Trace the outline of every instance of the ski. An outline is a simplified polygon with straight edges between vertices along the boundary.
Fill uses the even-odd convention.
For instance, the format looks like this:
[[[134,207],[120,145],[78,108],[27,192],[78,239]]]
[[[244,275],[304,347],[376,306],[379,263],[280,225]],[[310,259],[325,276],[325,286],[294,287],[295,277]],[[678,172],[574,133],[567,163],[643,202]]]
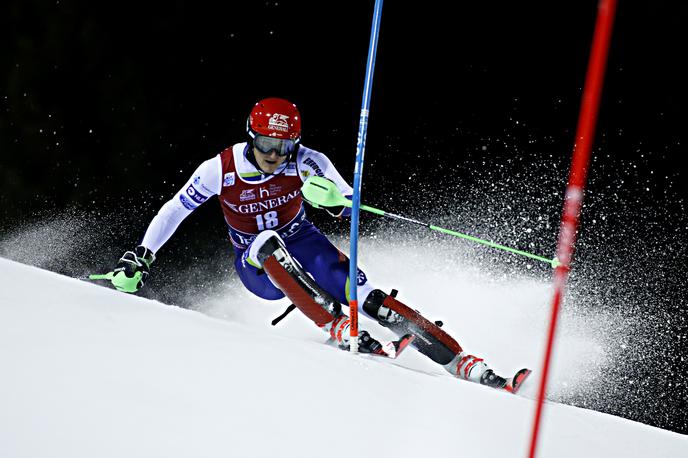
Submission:
[[[517,394],[517,393],[526,379],[528,378],[532,371],[526,368],[523,368],[516,373],[513,377],[507,379],[507,382],[503,389],[513,394]]]
[[[388,342],[382,345],[380,352],[370,353],[372,355],[384,357],[392,359],[396,359],[415,339],[415,335],[411,334],[406,334],[398,340]]]
[[[415,339],[415,335],[407,334],[397,340],[385,342],[376,341],[376,349],[371,351],[370,349],[366,350],[365,347],[359,346],[359,353],[363,354],[392,359],[396,359]],[[326,342],[327,345],[337,346],[336,339],[329,338]],[[341,350],[349,351],[348,345],[345,347],[338,346]]]

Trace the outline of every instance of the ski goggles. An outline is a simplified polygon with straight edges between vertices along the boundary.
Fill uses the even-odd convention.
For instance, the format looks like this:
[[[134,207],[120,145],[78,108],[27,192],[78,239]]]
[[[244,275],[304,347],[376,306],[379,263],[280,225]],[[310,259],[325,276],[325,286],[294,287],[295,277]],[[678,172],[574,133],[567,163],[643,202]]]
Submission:
[[[293,140],[270,137],[258,135],[254,139],[253,144],[258,151],[264,154],[270,154],[273,150],[280,156],[286,156],[294,152],[297,147],[297,143]]]

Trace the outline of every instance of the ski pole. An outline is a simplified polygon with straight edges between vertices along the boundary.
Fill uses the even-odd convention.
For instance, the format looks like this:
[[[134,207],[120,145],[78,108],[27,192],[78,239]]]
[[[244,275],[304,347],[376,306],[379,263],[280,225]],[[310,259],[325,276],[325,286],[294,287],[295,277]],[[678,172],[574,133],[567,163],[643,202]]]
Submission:
[[[361,204],[360,209],[385,217],[404,221],[425,227],[435,231],[469,240],[478,243],[497,249],[520,255],[536,260],[550,264],[553,269],[560,265],[560,261],[556,258],[550,259],[524,251],[512,248],[489,241],[455,231],[443,228],[404,216],[384,211],[376,208]],[[313,206],[317,208],[342,206],[351,207],[351,201],[343,196],[333,182],[322,177],[314,176],[308,178],[305,182],[301,191],[304,198]]]
[[[87,279],[92,280],[111,280],[114,276],[114,272],[109,272],[105,274],[92,274],[88,275]]]
[[[133,293],[139,290],[138,285],[143,275],[140,271],[135,273],[132,277],[127,277],[124,272],[116,272],[112,271],[104,274],[91,274],[86,278],[89,280],[109,280],[115,288],[120,291],[129,293]]]

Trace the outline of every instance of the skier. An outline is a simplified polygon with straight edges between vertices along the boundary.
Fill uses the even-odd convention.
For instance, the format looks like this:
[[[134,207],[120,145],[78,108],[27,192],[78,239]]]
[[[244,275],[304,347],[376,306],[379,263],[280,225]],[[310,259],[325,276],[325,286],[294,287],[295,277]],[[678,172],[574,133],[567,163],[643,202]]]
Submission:
[[[307,219],[300,190],[307,176],[319,176],[332,180],[344,196],[352,196],[352,189],[324,154],[301,145],[301,116],[295,104],[280,98],[265,98],[254,105],[247,120],[247,141],[233,145],[200,165],[189,180],[152,220],[139,246],[123,254],[115,269],[112,281],[116,288],[128,292],[136,292],[144,285],[156,254],[187,216],[212,196],[217,194],[236,254],[235,268],[245,287],[260,298],[278,300],[286,296],[342,349],[349,349],[349,321],[340,304],[348,304],[349,278],[349,260]],[[396,299],[394,291],[389,295],[369,283],[365,273],[359,269],[356,281],[362,312],[400,336],[414,335],[413,346],[457,377],[493,387],[514,391],[530,371],[522,370],[509,379],[496,375],[483,360],[465,352],[457,342],[442,329]],[[390,344],[384,345],[362,330],[359,336],[359,351],[393,357],[400,347]],[[326,209],[334,217],[349,217],[349,207]]]

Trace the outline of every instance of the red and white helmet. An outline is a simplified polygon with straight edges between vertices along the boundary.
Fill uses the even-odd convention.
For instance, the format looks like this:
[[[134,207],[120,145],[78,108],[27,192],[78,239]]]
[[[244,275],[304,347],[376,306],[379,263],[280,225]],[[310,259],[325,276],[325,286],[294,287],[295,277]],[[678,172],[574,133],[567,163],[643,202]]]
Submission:
[[[266,98],[256,103],[251,112],[247,121],[247,132],[251,138],[255,139],[257,135],[276,138],[286,140],[290,140],[295,143],[299,143],[301,136],[301,119],[299,111],[295,104],[281,98]]]

